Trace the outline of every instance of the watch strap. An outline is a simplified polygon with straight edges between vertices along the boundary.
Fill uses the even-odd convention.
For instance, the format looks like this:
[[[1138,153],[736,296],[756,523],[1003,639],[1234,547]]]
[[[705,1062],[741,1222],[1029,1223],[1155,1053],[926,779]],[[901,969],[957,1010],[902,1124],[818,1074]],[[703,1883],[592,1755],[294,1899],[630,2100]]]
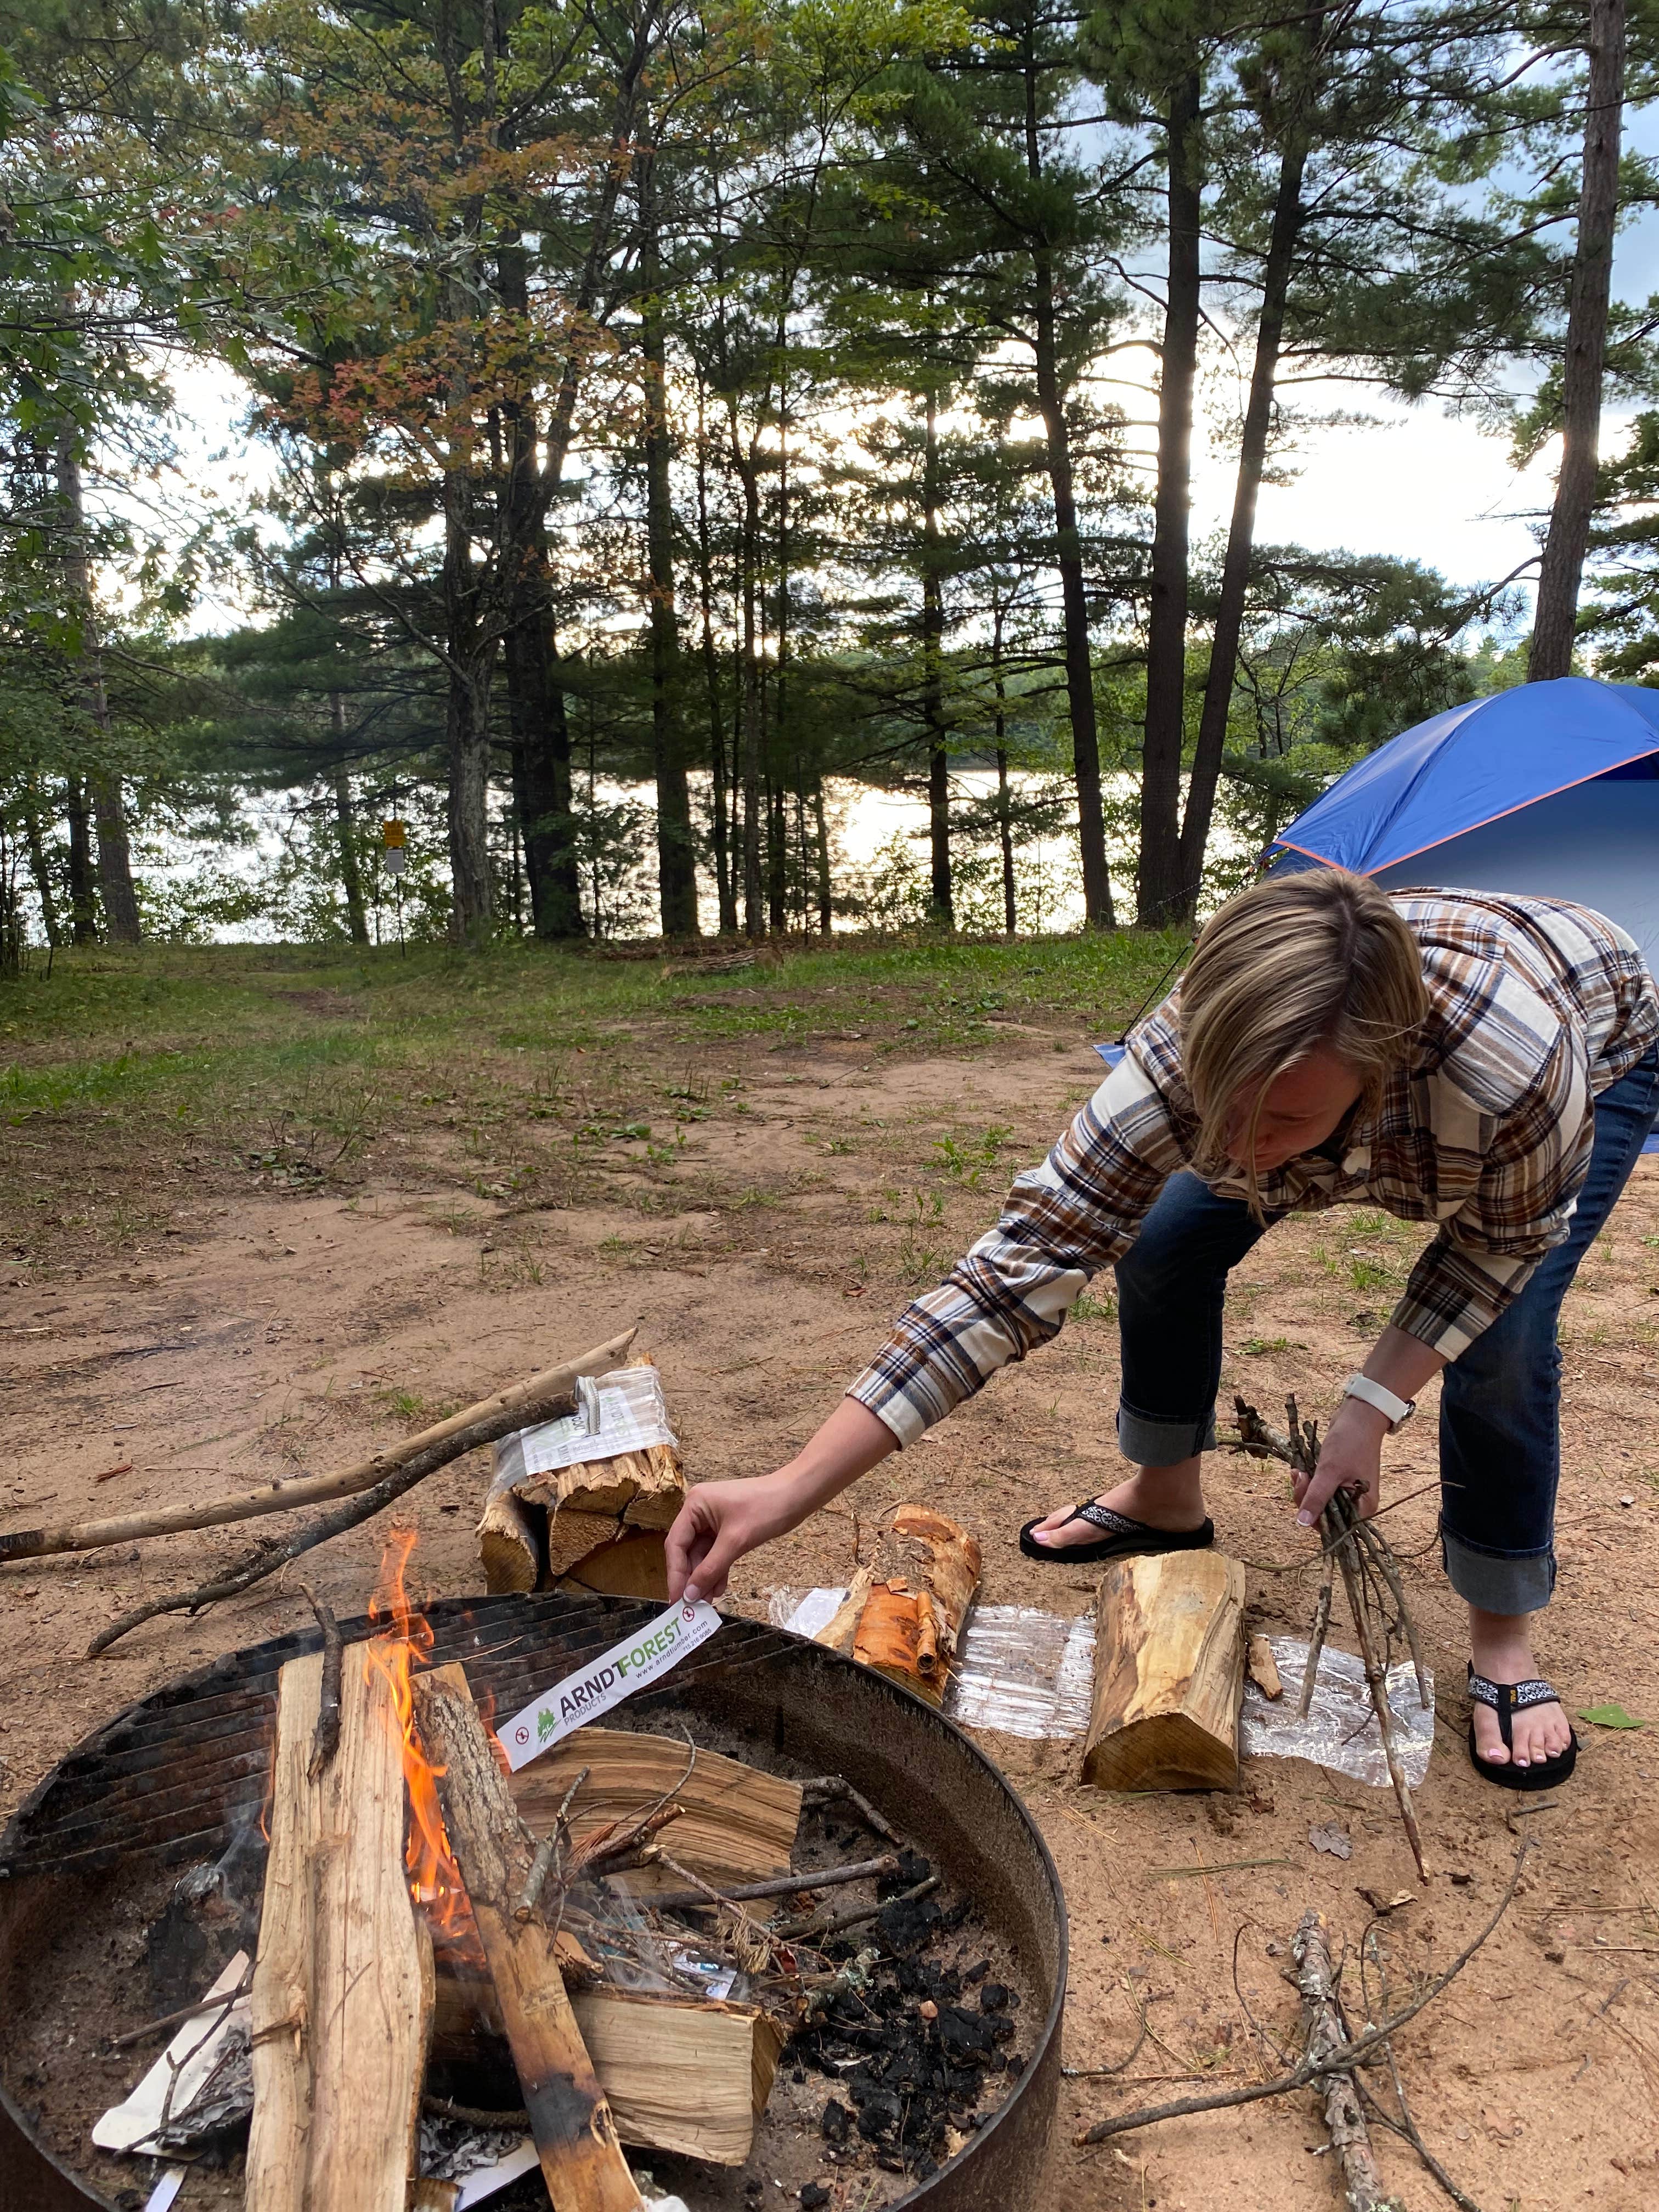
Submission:
[[[1415,1410],[1415,1401],[1403,1400],[1385,1386],[1362,1373],[1357,1372],[1348,1377],[1344,1386],[1344,1395],[1358,1397],[1385,1415],[1390,1425],[1390,1432],[1397,1431]]]

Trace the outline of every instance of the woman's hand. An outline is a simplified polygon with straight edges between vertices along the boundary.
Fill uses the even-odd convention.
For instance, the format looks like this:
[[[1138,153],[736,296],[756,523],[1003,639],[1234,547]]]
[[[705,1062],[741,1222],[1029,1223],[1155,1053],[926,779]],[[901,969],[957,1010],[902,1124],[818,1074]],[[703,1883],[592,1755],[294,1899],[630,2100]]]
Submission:
[[[1332,1496],[1340,1488],[1355,1495],[1360,1518],[1370,1519],[1380,1504],[1381,1445],[1390,1427],[1386,1416],[1362,1399],[1346,1396],[1329,1423],[1322,1443],[1317,1471],[1312,1478],[1298,1473],[1294,1488],[1300,1526],[1313,1527]]]
[[[665,1538],[669,1596],[672,1603],[684,1595],[692,1599],[714,1599],[725,1594],[731,1569],[742,1556],[760,1545],[797,1527],[811,1512],[814,1500],[785,1469],[766,1476],[703,1484],[693,1487]]]

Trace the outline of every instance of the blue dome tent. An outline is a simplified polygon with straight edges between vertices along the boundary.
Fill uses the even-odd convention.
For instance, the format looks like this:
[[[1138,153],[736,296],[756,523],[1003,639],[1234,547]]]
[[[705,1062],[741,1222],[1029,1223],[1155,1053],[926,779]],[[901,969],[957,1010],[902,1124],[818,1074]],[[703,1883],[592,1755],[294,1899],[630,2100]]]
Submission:
[[[1329,864],[1373,876],[1384,886],[1431,885],[1558,896],[1591,906],[1626,928],[1659,969],[1659,690],[1571,678],[1518,687],[1442,713],[1393,738],[1343,775],[1274,841],[1271,864],[1288,869]]]
[[[1431,886],[1557,896],[1595,908],[1626,929],[1659,973],[1659,690],[1571,678],[1515,688],[1446,711],[1394,738],[1344,774],[1274,840],[1268,863],[1288,871],[1328,865],[1370,875],[1385,887]],[[1102,1055],[1115,1064],[1121,1048],[1101,1046]]]

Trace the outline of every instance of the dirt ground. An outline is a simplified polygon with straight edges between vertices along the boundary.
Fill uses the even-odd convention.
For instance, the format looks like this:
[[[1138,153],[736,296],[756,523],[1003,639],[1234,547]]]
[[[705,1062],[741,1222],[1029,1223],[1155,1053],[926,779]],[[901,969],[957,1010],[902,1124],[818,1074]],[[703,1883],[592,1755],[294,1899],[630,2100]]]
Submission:
[[[915,1285],[936,1280],[1099,1076],[1080,1023],[995,1019],[957,1048],[798,1024],[688,1042],[672,1018],[629,1020],[571,1055],[553,1097],[461,1127],[443,1094],[413,1097],[325,1175],[125,1140],[118,1125],[35,1120],[5,1133],[14,1198],[50,1203],[83,1186],[126,1211],[124,1235],[22,1244],[0,1271],[2,1525],[11,1528],[199,1498],[335,1465],[633,1322],[660,1366],[696,1479],[763,1472],[810,1433]],[[1394,2002],[1458,1953],[1500,1897],[1522,1837],[1536,1846],[1516,1905],[1468,1971],[1399,2039],[1404,2080],[1424,2137],[1485,2212],[1644,2207],[1659,2196],[1659,1922],[1654,1781],[1659,1761],[1659,1449],[1653,1427],[1659,1297],[1659,1160],[1646,1160],[1567,1304],[1559,1588],[1539,1654],[1574,1711],[1618,1699],[1644,1729],[1588,1727],[1577,1778],[1546,1805],[1498,1792],[1468,1767],[1457,1613],[1437,1565],[1431,1495],[1406,1504],[1392,1521],[1441,1691],[1442,1723],[1419,1807],[1433,1878],[1382,1926],[1379,1953]],[[1148,2030],[1126,2073],[1066,2081],[1046,2206],[1054,2212],[1336,2208],[1341,2192],[1311,2096],[1300,2094],[1076,2149],[1078,2129],[1127,2105],[1267,2078],[1296,2034],[1288,1938],[1310,1904],[1352,1946],[1382,1899],[1417,1887],[1389,1796],[1298,1761],[1249,1762],[1237,1796],[1109,1797],[1077,1785],[1075,1746],[986,1740],[1035,1813],[1062,1872],[1073,1922],[1066,2064],[1109,2068]],[[203,1658],[308,1619],[297,1592],[273,1583],[198,1620],[155,1621],[93,1662],[87,1639],[117,1613],[238,1554],[249,1532],[229,1530],[0,1569],[0,1817],[97,1722]],[[1105,1281],[1062,1338],[853,1493],[860,1516],[918,1496],[963,1518],[984,1546],[984,1600],[1080,1613],[1093,1597],[1089,1575],[1021,1559],[1018,1524],[1113,1479],[1116,1335]],[[1224,1391],[1242,1387],[1274,1415],[1288,1387],[1322,1409],[1387,1310],[1415,1247],[1404,1226],[1350,1211],[1280,1227],[1246,1262],[1230,1305]],[[1220,1544],[1248,1564],[1255,1624],[1305,1634],[1316,1579],[1273,1471],[1218,1460],[1211,1483]],[[475,1457],[416,1490],[416,1576],[435,1595],[480,1588],[471,1531],[486,1471]],[[854,1522],[843,1509],[743,1565],[733,1598],[757,1613],[772,1587],[846,1579]],[[384,1532],[374,1525],[313,1556],[315,1583],[343,1614],[363,1608]],[[1388,1451],[1387,1495],[1401,1498],[1433,1478],[1432,1407]],[[1438,2198],[1410,2150],[1378,2131],[1383,2174],[1413,2207]],[[1352,1841],[1347,1861],[1314,1851],[1309,1830],[1336,1824]],[[315,1020],[352,1018],[319,990]]]

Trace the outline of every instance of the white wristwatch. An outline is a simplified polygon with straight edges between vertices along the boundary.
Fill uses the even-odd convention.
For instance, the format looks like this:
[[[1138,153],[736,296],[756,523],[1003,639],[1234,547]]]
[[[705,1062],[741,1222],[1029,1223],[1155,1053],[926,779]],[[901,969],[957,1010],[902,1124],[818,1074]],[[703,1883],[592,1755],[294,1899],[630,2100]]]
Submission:
[[[1383,1385],[1358,1371],[1347,1377],[1342,1395],[1359,1398],[1385,1415],[1389,1423],[1389,1434],[1397,1431],[1415,1411],[1415,1401],[1403,1400]]]

